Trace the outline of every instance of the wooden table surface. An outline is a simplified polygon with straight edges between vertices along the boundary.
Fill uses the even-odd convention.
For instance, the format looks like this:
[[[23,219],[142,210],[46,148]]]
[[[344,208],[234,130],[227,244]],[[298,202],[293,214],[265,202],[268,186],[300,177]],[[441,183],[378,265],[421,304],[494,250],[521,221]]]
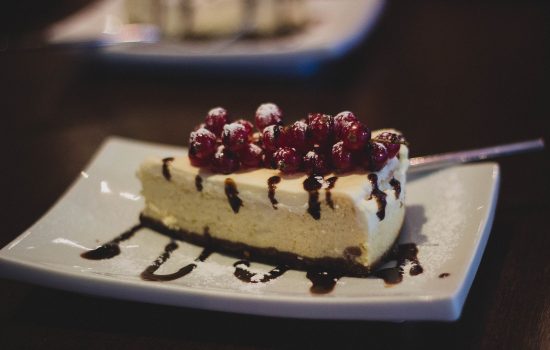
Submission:
[[[250,117],[258,104],[268,100],[278,103],[292,120],[312,111],[337,112],[348,108],[373,128],[398,127],[410,140],[413,155],[437,153],[542,137],[549,141],[550,92],[550,6],[541,2],[448,2],[419,2],[413,3],[391,2],[375,31],[346,58],[329,65],[314,77],[295,79],[187,74],[177,70],[159,70],[149,67],[112,67],[88,62],[86,53],[74,50],[0,51],[0,109],[4,165],[1,173],[4,192],[0,246],[4,246],[37,220],[75,179],[103,140],[110,134],[184,146],[189,132],[211,106],[224,105],[236,114]],[[164,348],[233,349],[293,347],[300,348],[382,348],[535,349],[550,349],[550,256],[548,151],[498,160],[502,171],[500,195],[492,232],[460,319],[455,322],[415,322],[393,323],[348,321],[315,321],[248,316],[97,298],[0,279],[0,348]],[[2,16],[14,31],[41,26],[42,14],[35,10],[29,20],[22,5],[13,17]]]

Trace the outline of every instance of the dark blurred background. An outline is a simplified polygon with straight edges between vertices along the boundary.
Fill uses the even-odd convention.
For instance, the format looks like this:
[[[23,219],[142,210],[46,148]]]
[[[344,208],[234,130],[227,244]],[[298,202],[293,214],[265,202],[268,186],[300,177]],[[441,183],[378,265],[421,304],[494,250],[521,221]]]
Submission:
[[[112,65],[91,59],[89,52],[71,48],[27,48],[40,39],[39,29],[85,5],[88,1],[24,1],[2,5],[0,19],[4,41],[0,55],[0,110],[5,163],[1,181],[5,188],[4,216],[0,247],[5,245],[40,217],[67,188],[106,137],[112,135],[185,146],[189,132],[212,106],[223,105],[236,114],[250,119],[259,103],[273,100],[283,108],[289,121],[300,118],[313,111],[332,113],[350,109],[372,128],[394,127],[402,130],[411,142],[413,156],[466,149],[542,137],[549,141],[550,92],[550,3],[539,1],[451,1],[389,1],[376,29],[344,58],[324,65],[317,74],[305,77],[247,76],[190,71],[183,69],[137,65]],[[285,321],[110,301],[58,292],[3,280],[0,292],[3,307],[0,343],[5,340],[10,347],[36,347],[58,344],[70,349],[82,336],[87,346],[116,345],[210,348],[282,347],[281,340],[272,340],[265,329],[292,335],[298,347],[339,345],[349,340],[349,348],[362,345],[361,340],[372,336],[380,348],[418,347],[423,344],[456,348],[519,349],[550,349],[550,265],[547,258],[550,242],[546,216],[549,212],[548,151],[498,160],[502,167],[501,194],[493,231],[461,320],[451,324],[425,323],[392,324],[364,322]],[[198,320],[191,333],[174,326],[171,320]],[[238,323],[255,330],[243,339]],[[134,320],[142,317],[154,321],[147,326]],[[220,336],[209,336],[211,328],[220,328]]]

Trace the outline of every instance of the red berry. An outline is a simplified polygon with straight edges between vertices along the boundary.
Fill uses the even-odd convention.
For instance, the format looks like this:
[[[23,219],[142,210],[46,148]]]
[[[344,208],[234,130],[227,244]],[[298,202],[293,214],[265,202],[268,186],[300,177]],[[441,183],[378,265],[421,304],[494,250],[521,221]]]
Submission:
[[[336,169],[342,172],[351,170],[353,167],[353,159],[351,151],[345,148],[342,141],[340,141],[333,145],[332,150],[332,163]]]
[[[255,114],[255,122],[258,129],[262,130],[268,126],[278,124],[282,124],[282,120],[283,114],[280,108],[276,105],[272,103],[265,103],[260,105],[257,110]]]
[[[298,153],[294,148],[288,147],[282,147],[277,150],[273,155],[273,160],[275,164],[276,168],[285,173],[291,173],[296,171],[300,169],[301,163],[301,158]]]
[[[190,148],[188,154],[189,159],[191,164],[196,167],[203,167],[208,165],[210,161],[210,157],[209,159],[201,159],[196,157],[195,153],[194,148]]]
[[[216,136],[210,131],[204,128],[199,128],[198,130],[191,132],[189,140],[190,152],[196,159],[200,159],[204,160],[208,159],[213,155],[216,150]]]
[[[241,150],[239,154],[239,158],[243,166],[250,167],[258,167],[261,165],[263,157],[263,152],[262,148],[255,144],[251,143]]]
[[[215,172],[224,174],[228,174],[238,170],[239,166],[239,162],[235,154],[227,149],[222,145],[220,145],[215,153],[211,163],[212,169]]]
[[[352,112],[348,111],[344,111],[337,114],[334,118],[334,131],[335,137],[338,141],[342,139],[342,130],[345,125],[351,122],[355,122],[359,120],[357,118]]]
[[[382,143],[376,142],[370,142],[369,146],[370,150],[370,169],[373,171],[378,171],[382,169],[386,163],[388,159],[388,153],[386,147]]]
[[[303,121],[297,121],[285,130],[285,144],[286,146],[295,148],[298,152],[302,153],[311,148],[311,139],[310,135],[308,131],[308,125]]]
[[[244,148],[248,143],[249,136],[245,126],[236,122],[230,124],[226,124],[223,129],[222,136],[222,141],[225,146],[230,150],[236,152]]]
[[[244,119],[240,119],[235,122],[244,126],[250,138],[251,136],[252,138],[254,126],[253,125],[250,121]]]
[[[263,145],[265,150],[273,152],[283,145],[284,134],[284,130],[282,126],[278,125],[270,125],[263,129],[262,138]]]
[[[225,124],[229,123],[229,116],[227,111],[222,107],[217,107],[210,110],[205,118],[206,128],[213,132],[216,136],[220,136],[222,131]]]
[[[389,132],[383,132],[376,137],[376,141],[383,143],[387,150],[388,158],[394,158],[400,150],[400,145],[403,141],[403,137],[397,134]]]
[[[328,171],[328,165],[325,159],[324,155],[317,153],[314,151],[309,151],[304,155],[303,160],[303,165],[304,169],[308,174],[313,175],[325,175]]]
[[[311,133],[313,142],[323,146],[327,146],[331,144],[333,137],[333,118],[329,115],[318,113],[312,113],[314,114],[309,114],[308,119],[309,129]]]
[[[345,125],[342,129],[341,133],[343,142],[345,147],[350,150],[359,150],[364,148],[366,144],[370,139],[371,135],[370,130],[364,127],[361,123],[356,121],[357,122],[351,122]]]

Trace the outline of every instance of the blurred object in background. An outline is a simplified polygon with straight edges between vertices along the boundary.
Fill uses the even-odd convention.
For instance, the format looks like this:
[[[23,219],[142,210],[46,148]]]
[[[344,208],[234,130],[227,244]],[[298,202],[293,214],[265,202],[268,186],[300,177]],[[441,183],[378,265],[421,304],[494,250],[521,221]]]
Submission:
[[[179,39],[186,38],[214,38],[222,36],[238,35],[255,36],[273,36],[289,34],[302,29],[306,24],[308,17],[305,0],[210,0],[206,1],[194,0],[125,0],[128,23],[145,23],[157,25],[165,38]]]
[[[316,72],[321,64],[343,57],[365,37],[379,18],[384,6],[384,0],[351,0],[331,1],[309,0],[102,0],[92,4],[76,14],[51,26],[47,32],[47,43],[56,44],[86,46],[96,48],[98,62],[133,64],[164,65],[195,72],[206,71],[228,72],[232,74],[275,75],[310,75]]]

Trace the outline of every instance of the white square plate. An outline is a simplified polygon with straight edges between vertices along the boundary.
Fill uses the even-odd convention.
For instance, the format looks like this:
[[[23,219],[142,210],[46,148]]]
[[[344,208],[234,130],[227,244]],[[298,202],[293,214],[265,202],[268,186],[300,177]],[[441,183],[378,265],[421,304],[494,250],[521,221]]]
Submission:
[[[399,320],[453,320],[458,318],[477,269],[491,228],[498,190],[499,168],[495,163],[483,163],[453,167],[422,175],[411,176],[407,186],[407,204],[406,221],[400,239],[401,243],[414,242],[419,248],[418,258],[425,271],[416,277],[405,273],[402,283],[388,287],[381,279],[342,277],[331,293],[320,295],[309,292],[311,284],[304,272],[291,270],[280,277],[267,283],[245,283],[233,276],[235,258],[215,253],[187,276],[168,282],[143,281],[139,274],[158,257],[170,239],[149,229],[142,229],[132,238],[121,243],[121,254],[111,259],[95,261],[81,258],[81,253],[113,238],[137,223],[143,204],[135,172],[142,159],[154,155],[163,157],[186,154],[184,148],[152,144],[114,137],[106,141],[88,167],[69,190],[44,217],[0,251],[0,274],[5,277],[56,288],[109,297],[155,303],[232,312],[276,316],[328,319]],[[202,248],[179,241],[179,248],[158,272],[170,273],[193,261]],[[269,271],[270,266],[252,263],[253,271]],[[450,274],[445,278],[439,276],[444,273]]]

